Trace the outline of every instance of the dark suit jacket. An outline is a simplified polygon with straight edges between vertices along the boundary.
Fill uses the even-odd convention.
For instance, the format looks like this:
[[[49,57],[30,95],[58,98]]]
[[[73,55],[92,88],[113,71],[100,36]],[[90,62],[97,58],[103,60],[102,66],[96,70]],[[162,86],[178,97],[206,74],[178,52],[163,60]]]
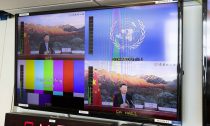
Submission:
[[[114,96],[114,100],[112,101],[114,101],[113,106],[116,107],[120,107],[121,104],[123,104],[123,101],[121,93],[119,93]],[[128,104],[129,108],[135,108],[134,103],[133,105],[132,97],[128,94],[126,94],[126,103]]]
[[[46,47],[44,42],[41,42],[39,48],[39,54],[44,54],[45,50],[46,52]],[[53,44],[49,42],[48,49],[50,53],[50,54],[54,54],[55,53],[53,49]]]

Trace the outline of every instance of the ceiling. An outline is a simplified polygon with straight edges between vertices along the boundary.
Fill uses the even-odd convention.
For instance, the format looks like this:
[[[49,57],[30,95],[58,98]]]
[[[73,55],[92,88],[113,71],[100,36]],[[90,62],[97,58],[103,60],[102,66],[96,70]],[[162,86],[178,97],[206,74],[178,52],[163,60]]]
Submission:
[[[34,12],[41,11],[59,10],[62,9],[69,9],[85,7],[89,7],[98,6],[103,5],[101,6],[108,5],[114,5],[121,4],[140,3],[147,3],[153,1],[154,3],[154,0],[4,0],[0,0],[0,10],[2,10],[13,14],[22,13]],[[174,0],[155,0],[156,1],[161,1],[165,2],[172,1]],[[185,0],[188,1],[190,0]]]
[[[0,10],[4,10],[5,11],[13,14],[20,13],[32,12],[43,11],[55,10],[64,9],[74,8],[87,7],[94,6],[98,5],[91,0],[0,0]]]

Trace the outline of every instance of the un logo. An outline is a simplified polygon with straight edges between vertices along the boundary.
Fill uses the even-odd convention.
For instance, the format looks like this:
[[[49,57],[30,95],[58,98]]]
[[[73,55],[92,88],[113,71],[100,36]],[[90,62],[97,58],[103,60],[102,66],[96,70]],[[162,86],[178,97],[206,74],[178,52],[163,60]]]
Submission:
[[[145,29],[145,25],[144,25],[143,21],[139,20],[135,20],[135,21],[127,19],[126,19],[122,21],[114,21],[114,22],[111,27],[110,32],[110,38],[115,47],[119,49],[127,49],[125,48],[131,49],[135,49],[139,47],[143,42],[145,38],[146,33]]]

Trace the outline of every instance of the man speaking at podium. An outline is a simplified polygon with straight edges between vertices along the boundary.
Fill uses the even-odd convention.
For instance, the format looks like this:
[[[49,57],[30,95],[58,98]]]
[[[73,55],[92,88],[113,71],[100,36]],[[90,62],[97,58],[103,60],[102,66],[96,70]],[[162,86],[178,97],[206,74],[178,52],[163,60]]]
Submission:
[[[120,87],[120,93],[119,93],[114,96],[114,100],[112,101],[114,101],[113,105],[114,107],[129,108],[135,108],[134,103],[133,105],[132,97],[128,94],[127,93],[127,85],[125,84],[121,84]]]
[[[53,54],[56,52],[54,52],[52,43],[49,42],[50,39],[49,34],[44,34],[43,39],[44,41],[40,43],[39,52],[39,54]]]

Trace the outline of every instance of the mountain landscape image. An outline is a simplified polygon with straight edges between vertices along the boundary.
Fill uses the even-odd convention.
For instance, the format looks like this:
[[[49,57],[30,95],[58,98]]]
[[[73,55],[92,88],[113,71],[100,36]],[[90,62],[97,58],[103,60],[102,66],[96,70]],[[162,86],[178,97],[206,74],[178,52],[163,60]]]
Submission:
[[[64,25],[50,26],[46,26],[38,24],[25,23],[24,26],[24,33],[26,33],[28,38],[29,38],[30,49],[31,51],[35,51],[39,50],[39,45],[42,41],[43,43],[43,35],[47,33],[48,34],[50,35],[50,42],[54,44],[53,45],[54,50],[61,50],[61,48],[70,48],[73,50],[80,50],[84,51],[84,33],[85,27],[77,28],[73,26],[68,24]]]

